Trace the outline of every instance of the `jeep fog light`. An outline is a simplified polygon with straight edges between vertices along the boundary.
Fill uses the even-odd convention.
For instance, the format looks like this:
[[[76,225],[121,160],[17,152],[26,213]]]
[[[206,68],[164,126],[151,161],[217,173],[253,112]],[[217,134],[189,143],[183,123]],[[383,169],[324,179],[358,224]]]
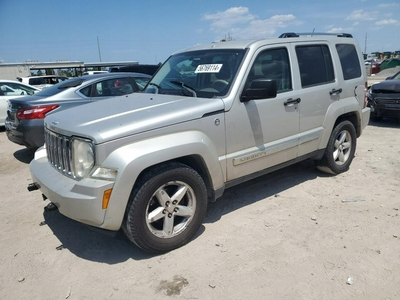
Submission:
[[[118,171],[114,169],[111,169],[102,167],[98,167],[91,173],[90,177],[93,178],[105,180],[115,181]]]
[[[84,178],[90,172],[94,165],[94,149],[92,144],[90,141],[82,139],[76,139],[78,138],[72,140],[72,156],[74,175],[78,178]]]

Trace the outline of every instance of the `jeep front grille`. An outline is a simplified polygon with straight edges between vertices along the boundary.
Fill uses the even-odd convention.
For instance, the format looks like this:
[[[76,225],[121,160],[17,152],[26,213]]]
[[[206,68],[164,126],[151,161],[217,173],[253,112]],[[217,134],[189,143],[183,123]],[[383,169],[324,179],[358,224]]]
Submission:
[[[50,164],[61,173],[69,177],[74,178],[72,170],[72,155],[71,140],[69,137],[53,132],[46,128],[45,129],[45,144],[47,152],[47,157]]]

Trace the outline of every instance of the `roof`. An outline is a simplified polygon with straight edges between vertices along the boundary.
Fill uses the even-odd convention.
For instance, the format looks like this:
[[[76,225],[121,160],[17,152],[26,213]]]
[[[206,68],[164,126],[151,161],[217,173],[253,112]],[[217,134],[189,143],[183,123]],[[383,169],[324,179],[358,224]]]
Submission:
[[[268,38],[248,40],[218,42],[208,44],[198,45],[175,52],[174,54],[183,52],[200,50],[213,49],[244,49],[248,48],[252,45],[259,44],[260,46],[266,44],[267,41],[269,45],[270,44],[277,44],[293,42],[316,41],[323,41],[335,39],[341,39],[349,41],[349,39],[353,40],[352,34],[342,33],[333,34],[329,33],[297,33],[299,34],[291,33],[285,33],[280,36],[282,37],[274,38]]]

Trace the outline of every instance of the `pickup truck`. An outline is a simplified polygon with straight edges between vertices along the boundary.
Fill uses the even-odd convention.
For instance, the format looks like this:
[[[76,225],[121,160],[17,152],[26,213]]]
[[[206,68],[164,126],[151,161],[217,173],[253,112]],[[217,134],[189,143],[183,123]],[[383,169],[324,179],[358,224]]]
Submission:
[[[207,210],[207,204],[222,196],[226,188],[305,159],[313,159],[320,170],[335,174],[347,171],[354,157],[357,139],[369,121],[370,113],[366,100],[367,79],[361,50],[351,34],[326,35],[285,33],[278,38],[222,42],[196,46],[172,54],[151,79],[143,92],[121,96],[52,114],[45,118],[45,145],[36,152],[30,167],[33,181],[28,187],[29,191],[40,189],[44,197],[65,216],[91,226],[114,232],[122,229],[128,238],[143,250],[153,253],[161,253],[173,250],[189,242],[200,226]]]

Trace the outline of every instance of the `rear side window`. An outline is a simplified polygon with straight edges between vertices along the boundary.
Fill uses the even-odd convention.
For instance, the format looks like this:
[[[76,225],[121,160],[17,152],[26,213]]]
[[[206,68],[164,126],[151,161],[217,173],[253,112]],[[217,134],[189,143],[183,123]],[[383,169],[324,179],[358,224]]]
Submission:
[[[355,46],[352,44],[337,44],[336,47],[339,56],[343,74],[344,80],[347,80],[360,77],[361,75],[361,69],[360,65],[359,60]]]
[[[334,75],[332,59],[329,49],[327,45],[309,45],[305,46],[296,46],[296,52],[298,60],[301,77],[301,83],[303,88],[312,86],[317,85],[329,83],[333,82],[335,78]]]

